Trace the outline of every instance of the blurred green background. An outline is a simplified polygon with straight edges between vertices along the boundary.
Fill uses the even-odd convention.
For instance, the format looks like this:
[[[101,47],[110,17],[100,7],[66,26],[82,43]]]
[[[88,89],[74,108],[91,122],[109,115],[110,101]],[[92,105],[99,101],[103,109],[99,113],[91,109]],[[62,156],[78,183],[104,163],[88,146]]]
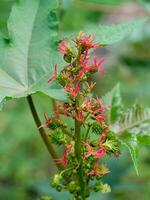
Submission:
[[[50,177],[56,170],[41,139],[35,126],[27,104],[26,99],[10,100],[0,113],[0,199],[5,200],[33,200],[37,199],[42,195],[46,195],[51,194],[55,196],[54,192],[49,188]],[[150,106],[150,25],[148,21],[140,30],[136,30],[125,40],[116,44],[95,52],[97,55],[105,57],[106,62],[105,67],[107,72],[105,76],[101,77],[97,76],[94,77],[97,82],[97,86],[95,91],[99,96],[103,95],[117,83],[121,82],[121,89],[124,102],[127,108],[137,100],[146,106]],[[150,16],[150,8],[148,1],[98,0],[62,0],[60,3],[60,11],[59,15],[60,21],[60,30],[68,31],[71,30],[80,30],[85,26],[91,24],[98,24],[100,23],[107,24],[132,21],[134,19],[144,16]],[[122,149],[122,154],[118,160],[114,159],[107,161],[111,172],[107,177],[105,181],[109,183],[112,187],[112,193],[105,195],[100,195],[95,199],[114,200],[132,200],[136,197],[136,200],[150,200],[150,165],[149,148],[142,145],[139,154],[139,167],[140,177],[136,175],[129,153]],[[7,35],[6,22],[10,12],[14,0],[0,0],[0,31]],[[51,102],[49,98],[41,94],[33,95],[36,106],[43,122],[43,112],[52,113]],[[64,195],[64,200],[68,199]]]

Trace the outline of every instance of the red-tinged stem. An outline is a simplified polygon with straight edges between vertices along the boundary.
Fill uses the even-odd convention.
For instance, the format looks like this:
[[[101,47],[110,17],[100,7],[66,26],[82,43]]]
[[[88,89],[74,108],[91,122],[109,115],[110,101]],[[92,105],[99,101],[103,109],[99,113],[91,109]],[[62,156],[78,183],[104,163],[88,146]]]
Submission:
[[[44,142],[46,147],[47,147],[48,151],[52,157],[54,159],[58,159],[60,157],[58,157],[56,152],[54,148],[51,143],[49,138],[43,127],[39,129],[39,127],[41,124],[41,122],[38,115],[34,104],[32,98],[30,94],[28,97],[27,95],[27,100],[32,114],[36,125],[42,138]],[[58,163],[54,160],[54,161],[56,165],[59,170],[63,170],[65,168],[60,164]]]

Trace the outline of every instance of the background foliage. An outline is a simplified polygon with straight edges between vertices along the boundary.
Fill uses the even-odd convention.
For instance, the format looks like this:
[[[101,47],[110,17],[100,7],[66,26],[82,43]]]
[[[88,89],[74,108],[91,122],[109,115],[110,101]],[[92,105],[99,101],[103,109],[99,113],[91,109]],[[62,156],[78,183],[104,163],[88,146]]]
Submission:
[[[38,198],[41,194],[51,194],[55,197],[55,192],[50,190],[49,186],[50,176],[55,170],[46,150],[38,134],[36,129],[25,99],[11,100],[0,113],[0,195],[0,199],[12,199],[21,200],[29,199],[33,200]],[[106,66],[107,74],[103,77],[94,77],[98,81],[96,92],[101,96],[111,89],[119,82],[120,82],[123,97],[124,107],[129,107],[138,99],[145,107],[150,106],[149,80],[150,68],[150,54],[149,50],[150,36],[149,24],[145,24],[143,28],[137,30],[125,40],[95,53],[98,55],[102,55],[106,57]],[[92,24],[93,28],[89,31],[93,32],[100,22],[105,23],[114,23],[116,18],[122,13],[122,8],[130,8],[133,12],[138,6],[142,16],[149,15],[148,10],[144,10],[146,1],[140,1],[140,4],[133,1],[123,1],[115,0],[107,1],[81,0],[79,1],[61,1],[62,6],[60,18],[61,22],[59,29],[65,31],[78,30]],[[113,159],[110,161],[106,160],[112,172],[108,175],[106,180],[112,187],[112,193],[108,195],[102,195],[100,199],[109,200],[114,200],[119,199],[123,200],[136,198],[138,200],[143,199],[148,200],[150,195],[149,186],[150,188],[150,176],[149,167],[150,163],[148,151],[150,147],[140,146],[139,159],[139,172],[140,176],[136,176],[128,151],[124,150],[119,160]],[[2,1],[0,3],[0,26],[3,33],[8,34],[6,23],[13,1],[14,0]],[[43,112],[51,112],[51,102],[49,98],[41,93],[34,95],[35,102],[38,106],[38,110],[42,120]],[[125,14],[127,22],[135,18],[139,13],[134,13],[128,20],[129,13]],[[99,198],[100,194],[99,197],[93,197],[95,200]],[[66,193],[63,198],[66,199]]]

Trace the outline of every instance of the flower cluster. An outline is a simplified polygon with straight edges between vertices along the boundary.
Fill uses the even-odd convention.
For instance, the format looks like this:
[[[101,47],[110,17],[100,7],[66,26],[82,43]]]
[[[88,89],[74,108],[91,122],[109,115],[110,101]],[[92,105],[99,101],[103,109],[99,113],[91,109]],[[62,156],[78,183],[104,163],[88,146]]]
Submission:
[[[106,112],[107,106],[102,104],[101,100],[97,97],[91,99],[91,92],[96,83],[90,82],[90,76],[94,73],[99,72],[101,76],[105,72],[102,66],[104,62],[103,58],[90,57],[90,50],[92,49],[101,48],[100,44],[95,44],[94,41],[95,37],[92,35],[88,35],[82,32],[80,32],[72,41],[74,47],[64,38],[58,47],[58,51],[62,54],[67,64],[64,67],[62,71],[58,74],[57,65],[55,65],[53,74],[48,81],[49,84],[55,79],[64,89],[68,96],[68,101],[65,103],[58,103],[55,109],[55,113],[50,118],[45,114],[46,123],[41,125],[49,128],[50,130],[49,136],[54,144],[60,145],[64,146],[63,155],[61,158],[54,159],[56,163],[60,163],[64,166],[64,170],[54,176],[54,179],[51,185],[59,191],[62,189],[68,189],[72,195],[72,199],[85,199],[90,195],[91,191],[111,191],[108,185],[102,183],[102,177],[109,172],[105,165],[101,164],[102,160],[106,155],[117,154],[119,150],[118,144],[109,129],[109,126],[107,121]],[[63,121],[67,121],[67,118],[71,118],[69,126]]]

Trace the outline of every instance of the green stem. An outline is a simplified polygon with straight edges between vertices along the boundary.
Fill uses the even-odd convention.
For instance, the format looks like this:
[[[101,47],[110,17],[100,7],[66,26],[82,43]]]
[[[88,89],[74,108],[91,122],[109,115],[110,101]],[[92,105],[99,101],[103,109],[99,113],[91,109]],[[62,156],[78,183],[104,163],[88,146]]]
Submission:
[[[81,142],[81,138],[80,131],[81,125],[75,118],[75,151],[76,155],[79,165],[78,171],[79,169],[78,177],[79,183],[81,190],[81,195],[83,199],[83,200],[87,199],[85,197],[85,183],[83,177],[82,163],[81,150],[82,143]]]
[[[41,124],[41,122],[39,118],[34,104],[32,98],[30,94],[28,97],[27,95],[27,100],[32,114],[36,125],[43,140],[49,152],[53,159],[58,159],[57,153],[55,151],[50,141],[48,136],[45,131],[43,127],[39,129],[39,127]],[[59,170],[63,170],[64,169],[62,165],[58,163],[54,160],[56,165]]]

